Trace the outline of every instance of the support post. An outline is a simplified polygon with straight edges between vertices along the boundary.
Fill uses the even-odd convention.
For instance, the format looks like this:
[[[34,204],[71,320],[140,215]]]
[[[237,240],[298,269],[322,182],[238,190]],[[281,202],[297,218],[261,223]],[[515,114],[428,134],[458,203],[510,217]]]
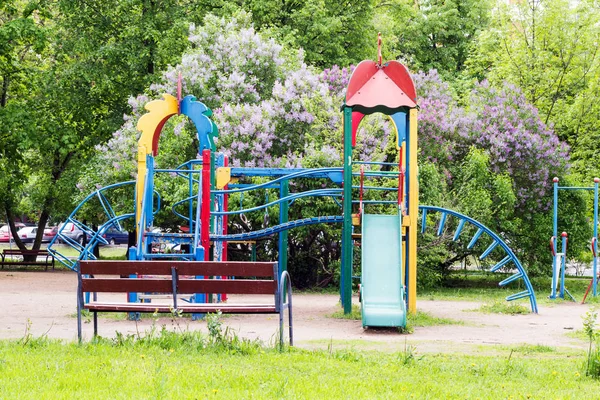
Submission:
[[[343,177],[343,219],[342,242],[341,284],[341,299],[345,315],[350,314],[352,309],[352,290],[351,286],[352,272],[352,223],[352,108],[344,105],[344,144]]]
[[[600,178],[595,177],[594,180],[594,207],[593,230],[593,238],[595,238],[592,243],[593,249],[593,279],[593,296],[596,297],[597,295],[597,273],[598,275],[597,266],[597,256],[596,258],[597,251],[598,223],[598,193]]]
[[[564,299],[565,289],[565,275],[566,261],[566,257],[568,237],[566,232],[562,232],[561,236],[562,238],[562,254],[560,262],[561,262],[560,267],[560,284],[559,297]]]
[[[416,314],[417,278],[417,230],[418,208],[418,197],[419,193],[418,180],[417,149],[418,144],[417,129],[417,110],[412,108],[409,112],[408,122],[409,130],[407,137],[407,152],[406,156],[408,165],[406,190],[408,199],[408,213],[410,225],[407,228],[408,259],[405,264],[407,267],[407,287],[408,310],[410,314]]]
[[[553,181],[553,230],[554,244],[554,248],[557,249],[558,227],[557,221],[558,217],[558,188],[559,178],[554,176]]]
[[[228,261],[228,242],[224,240],[222,251],[222,261]],[[223,234],[227,236],[228,230],[228,216],[224,214],[223,219]],[[228,211],[228,199],[229,195],[224,193],[223,198],[223,211]],[[223,302],[227,302],[227,293],[223,293],[221,297]],[[228,168],[228,158],[229,157],[225,156],[223,165]],[[226,191],[229,187],[226,184],[224,188]],[[228,276],[223,276],[222,279],[228,279]]]
[[[210,233],[210,220],[211,198],[211,192],[210,188],[211,182],[211,150],[205,149],[202,153],[202,158],[203,162],[202,167],[202,194],[201,217],[201,244],[204,249],[204,260],[209,262],[210,245],[210,241],[209,237]]]
[[[288,232],[289,231],[285,230],[279,233],[278,243],[279,265],[279,277],[284,272],[282,271],[287,271],[288,257]],[[288,218],[289,204],[287,201],[282,201],[279,206],[279,224],[283,224],[288,222]],[[284,180],[280,182],[280,199],[289,196],[289,180]]]

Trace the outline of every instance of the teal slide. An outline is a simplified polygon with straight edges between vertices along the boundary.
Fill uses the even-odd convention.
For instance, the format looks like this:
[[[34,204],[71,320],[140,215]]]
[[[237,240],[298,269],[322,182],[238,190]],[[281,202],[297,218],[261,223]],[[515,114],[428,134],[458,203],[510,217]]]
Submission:
[[[401,266],[402,252],[401,221],[401,215],[373,215],[363,214],[362,219],[361,293],[362,313],[362,327],[406,327],[406,309],[403,280],[403,274]]]

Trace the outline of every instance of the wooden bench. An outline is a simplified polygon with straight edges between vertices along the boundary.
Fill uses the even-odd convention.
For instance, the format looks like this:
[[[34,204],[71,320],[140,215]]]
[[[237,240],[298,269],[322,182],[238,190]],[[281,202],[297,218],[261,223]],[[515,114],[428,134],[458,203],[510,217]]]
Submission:
[[[97,336],[97,312],[170,313],[213,313],[220,312],[226,314],[279,314],[279,323],[280,345],[283,345],[283,333],[284,310],[288,308],[290,345],[293,345],[292,304],[292,294],[290,278],[286,270],[279,276],[277,263],[267,262],[165,261],[81,261],[78,266],[78,339],[82,340],[81,312],[86,309],[93,313],[94,335]],[[198,293],[257,294],[273,294],[273,301],[268,303],[192,303],[180,304],[178,296]],[[96,294],[105,292],[116,293],[145,293],[170,294],[169,303],[101,302]],[[93,293],[90,303],[83,300],[85,292]],[[220,276],[234,277],[234,279],[216,279]],[[119,276],[138,276],[133,278],[119,278]],[[202,276],[206,279],[195,279],[190,277]]]
[[[53,270],[54,270],[55,262],[54,256],[46,250],[23,250],[16,248],[18,249],[4,249],[0,255],[1,259],[1,265],[4,270],[4,266],[19,265],[41,265],[45,266],[46,272],[51,264]],[[31,261],[24,261],[24,256],[35,256],[35,260]],[[38,260],[38,257],[44,257],[44,260]],[[15,259],[14,256],[18,256],[22,258],[19,259]],[[9,258],[6,256],[10,256],[10,261],[6,260]]]

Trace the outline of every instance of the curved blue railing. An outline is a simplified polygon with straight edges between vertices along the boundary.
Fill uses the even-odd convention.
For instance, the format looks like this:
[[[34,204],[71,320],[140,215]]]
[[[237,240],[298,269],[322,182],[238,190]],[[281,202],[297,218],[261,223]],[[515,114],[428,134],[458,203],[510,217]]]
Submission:
[[[75,271],[77,267],[77,261],[83,259],[93,259],[95,258],[91,250],[97,243],[106,243],[102,235],[109,226],[115,224],[120,227],[120,221],[134,215],[130,213],[118,216],[116,215],[105,194],[109,191],[120,187],[124,187],[129,185],[135,186],[136,181],[127,181],[106,186],[95,191],[90,194],[83,200],[78,205],[72,212],[58,231],[56,236],[52,239],[48,246],[48,250],[57,260],[70,269]],[[75,217],[82,207],[91,200],[98,200],[107,217],[108,222],[101,225],[105,230],[99,229],[97,233],[90,227],[84,224]],[[67,225],[66,223],[72,223],[84,233],[82,234],[91,238],[85,246],[65,234],[64,230]],[[78,253],[74,256],[68,256],[61,253],[54,245],[60,240]]]
[[[281,176],[275,179],[259,184],[242,188],[229,189],[219,190],[215,190],[210,193],[217,194],[229,194],[264,188],[273,184],[278,183],[285,180],[289,180],[295,178],[299,178],[317,174],[329,173],[338,172],[342,172],[342,168],[317,168],[313,169],[308,169]]]
[[[320,217],[306,218],[304,219],[291,221],[278,225],[264,229],[245,233],[222,235],[211,235],[210,239],[214,241],[243,240],[249,240],[268,236],[287,230],[303,226],[324,223],[343,223],[343,216],[322,216]]]
[[[538,311],[535,293],[530,281],[524,268],[512,250],[503,239],[484,225],[476,220],[458,212],[440,207],[423,205],[418,207],[422,211],[421,224],[421,232],[425,232],[427,225],[427,216],[428,212],[439,212],[441,215],[437,229],[437,236],[442,235],[448,215],[460,219],[453,237],[453,241],[458,240],[466,223],[476,226],[477,230],[467,246],[468,249],[472,249],[483,234],[488,235],[493,241],[479,257],[482,260],[488,256],[495,248],[499,246],[505,251],[506,255],[503,259],[491,268],[489,272],[495,272],[512,263],[517,270],[517,272],[499,283],[499,286],[504,286],[519,279],[522,279],[526,288],[524,291],[506,297],[507,301],[517,300],[522,298],[529,297],[532,312],[537,313]]]

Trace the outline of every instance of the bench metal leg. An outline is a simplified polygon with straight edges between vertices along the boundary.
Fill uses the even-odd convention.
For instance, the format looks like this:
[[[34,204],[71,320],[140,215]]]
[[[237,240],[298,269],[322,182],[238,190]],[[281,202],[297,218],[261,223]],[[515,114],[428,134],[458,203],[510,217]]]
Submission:
[[[287,271],[283,271],[280,277],[279,288],[279,322],[280,350],[283,349],[284,339],[284,310],[288,308],[289,324],[289,336],[290,346],[293,346],[293,329],[292,306],[292,293],[291,282]],[[284,297],[287,293],[287,302],[284,302]]]
[[[82,339],[82,315],[81,317],[83,303],[82,286],[82,282],[81,275],[82,274],[78,273],[78,280],[77,303],[77,326],[78,338],[78,342],[81,343]]]
[[[94,337],[97,337],[98,335],[98,322],[97,313],[95,310],[93,313],[94,332]]]

